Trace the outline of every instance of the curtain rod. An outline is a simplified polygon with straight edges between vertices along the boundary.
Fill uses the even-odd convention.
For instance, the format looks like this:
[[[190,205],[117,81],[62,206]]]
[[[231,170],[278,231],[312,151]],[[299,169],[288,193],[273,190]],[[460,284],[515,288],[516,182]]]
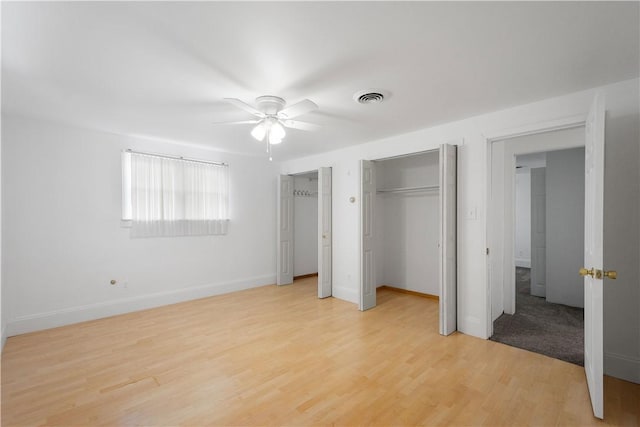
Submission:
[[[160,154],[144,152],[135,151],[130,149],[126,149],[126,152],[157,157],[178,160],[190,161],[192,162],[222,166],[229,166],[227,163],[207,161],[182,157],[183,156],[172,156]]]

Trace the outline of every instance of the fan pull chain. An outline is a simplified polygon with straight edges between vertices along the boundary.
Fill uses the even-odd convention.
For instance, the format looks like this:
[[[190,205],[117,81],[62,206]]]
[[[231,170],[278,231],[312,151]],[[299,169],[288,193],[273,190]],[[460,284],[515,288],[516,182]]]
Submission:
[[[271,131],[270,128],[267,128],[266,135],[267,149],[267,153],[269,157],[269,161],[272,161],[271,145],[270,140],[270,135]]]

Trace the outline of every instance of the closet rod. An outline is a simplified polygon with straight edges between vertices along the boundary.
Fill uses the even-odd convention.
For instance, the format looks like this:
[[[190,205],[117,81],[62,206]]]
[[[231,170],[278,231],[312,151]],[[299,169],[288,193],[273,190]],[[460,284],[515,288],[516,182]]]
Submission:
[[[439,190],[439,185],[428,185],[430,186],[407,187],[392,188],[386,189],[381,189],[377,190],[377,193],[402,193],[409,192],[428,191]]]
[[[136,151],[130,149],[126,149],[126,152],[130,153],[150,156],[177,160],[181,160],[199,163],[215,165],[220,166],[228,166],[227,163],[207,161],[195,159],[187,158],[180,156],[172,156],[160,154],[146,152],[142,152]]]

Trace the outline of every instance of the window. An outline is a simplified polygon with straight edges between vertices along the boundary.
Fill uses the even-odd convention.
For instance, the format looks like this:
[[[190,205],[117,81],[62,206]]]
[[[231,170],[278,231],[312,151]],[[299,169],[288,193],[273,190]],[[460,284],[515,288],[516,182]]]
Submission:
[[[229,219],[228,210],[228,164],[215,163],[126,151],[122,153],[123,183],[123,220],[131,221],[131,237],[205,235],[226,234]]]

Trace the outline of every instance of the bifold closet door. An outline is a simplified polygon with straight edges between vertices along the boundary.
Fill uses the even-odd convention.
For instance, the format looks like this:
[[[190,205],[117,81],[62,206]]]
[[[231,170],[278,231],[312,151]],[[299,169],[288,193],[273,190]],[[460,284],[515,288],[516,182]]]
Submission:
[[[284,285],[293,283],[293,220],[294,198],[293,194],[294,186],[294,177],[286,175],[280,175],[278,182],[278,202],[277,221],[278,225],[277,240],[277,285]]]
[[[360,193],[361,209],[361,225],[360,229],[361,243],[361,255],[360,290],[359,309],[362,311],[367,310],[376,306],[376,287],[375,278],[373,225],[374,207],[374,200],[376,192],[375,179],[375,169],[373,161],[361,160],[360,176],[361,180],[361,189]]]
[[[318,169],[318,273],[318,298],[325,298],[332,295],[332,203],[332,176],[330,167],[323,167]]]
[[[440,270],[439,329],[441,335],[448,335],[456,331],[457,314],[456,275],[456,255],[457,251],[456,244],[456,234],[457,212],[456,205],[457,193],[456,189],[457,185],[456,179],[457,175],[457,146],[445,144],[440,146],[439,155],[440,187]]]

